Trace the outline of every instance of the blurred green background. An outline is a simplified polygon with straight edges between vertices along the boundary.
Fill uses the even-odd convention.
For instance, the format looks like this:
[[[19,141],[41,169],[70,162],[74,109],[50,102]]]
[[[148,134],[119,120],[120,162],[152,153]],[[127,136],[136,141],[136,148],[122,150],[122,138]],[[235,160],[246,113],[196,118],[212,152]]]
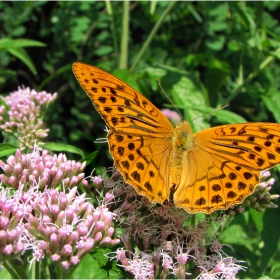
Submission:
[[[51,130],[47,141],[74,145],[83,150],[86,155],[94,151],[100,151],[88,171],[95,167],[100,174],[112,164],[106,143],[96,145],[95,140],[106,136],[104,122],[93,107],[91,102],[74,77],[71,68],[72,62],[81,61],[99,67],[117,76],[138,90],[147,97],[159,108],[174,108],[156,82],[157,78],[167,94],[188,121],[228,104],[228,108],[195,120],[192,124],[195,131],[215,125],[251,121],[280,122],[280,71],[279,67],[280,49],[280,2],[156,2],[141,1],[127,2],[102,2],[22,1],[20,2],[0,2],[0,85],[2,97],[22,86],[59,94],[57,100],[49,109],[45,117],[46,125]],[[220,238],[233,246],[233,250],[227,250],[228,254],[246,262],[247,271],[239,274],[240,278],[259,278],[263,275],[273,278],[280,278],[279,209],[267,210],[265,214],[250,210],[233,218]],[[273,175],[277,180],[274,189],[274,193],[280,193],[280,182],[278,174],[274,171]],[[80,159],[72,154],[66,154],[71,158]],[[90,276],[81,274],[78,278],[85,278]]]

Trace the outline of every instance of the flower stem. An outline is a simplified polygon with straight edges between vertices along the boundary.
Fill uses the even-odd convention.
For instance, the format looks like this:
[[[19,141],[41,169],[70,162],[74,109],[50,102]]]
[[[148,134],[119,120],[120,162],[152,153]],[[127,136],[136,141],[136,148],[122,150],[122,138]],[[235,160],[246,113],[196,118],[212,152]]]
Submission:
[[[128,38],[129,20],[129,1],[124,1],[123,4],[123,12],[122,31],[121,47],[120,62],[120,69],[126,69],[127,67],[128,48]]]
[[[16,272],[15,271],[13,267],[8,261],[3,262],[3,267],[5,267],[12,277],[14,279],[20,279],[20,278]]]
[[[108,15],[110,16],[111,22],[110,26],[112,35],[113,47],[115,55],[116,53],[115,57],[117,58],[119,53],[118,43],[117,36],[116,28],[115,19],[112,7],[111,1],[109,0],[105,0],[105,3]]]
[[[171,10],[175,4],[177,2],[175,1],[171,1],[170,3],[162,14],[158,21],[157,21],[148,37],[139,53],[130,69],[131,72],[134,71],[134,70],[144,54],[146,50],[150,44],[156,33],[161,25],[163,21],[167,15]]]
[[[51,277],[48,265],[47,258],[43,258],[45,259],[42,259],[42,264],[44,279],[51,279]]]

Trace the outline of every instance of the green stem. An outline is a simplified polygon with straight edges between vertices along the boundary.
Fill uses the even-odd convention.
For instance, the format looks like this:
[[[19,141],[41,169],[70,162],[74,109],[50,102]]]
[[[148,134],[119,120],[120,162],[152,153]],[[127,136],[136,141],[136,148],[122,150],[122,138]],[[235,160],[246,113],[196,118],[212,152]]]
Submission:
[[[243,63],[243,53],[241,50],[240,59],[239,74],[238,81],[238,85],[242,85],[244,82],[244,78]]]
[[[231,100],[235,98],[240,92],[242,89],[244,85],[248,84],[251,80],[257,76],[259,72],[260,72],[270,63],[275,59],[275,57],[271,55],[272,56],[268,56],[259,66],[257,70],[249,74],[243,81],[239,86],[231,95],[226,101],[226,104],[229,104]],[[275,52],[275,54],[280,54],[280,48],[278,48]]]
[[[130,69],[131,72],[134,71],[134,70],[144,54],[146,50],[150,44],[152,40],[155,36],[156,32],[157,32],[166,16],[171,10],[176,3],[176,1],[171,1],[171,3],[170,3],[162,14],[158,21],[157,21],[148,37],[139,53]]]
[[[15,271],[12,265],[7,261],[6,261],[2,263],[3,267],[5,267],[12,277],[14,279],[20,279],[20,278],[16,272]]]
[[[117,36],[115,21],[115,17],[114,16],[112,7],[111,2],[110,0],[105,0],[105,1],[107,12],[111,19],[111,24],[110,26],[112,34],[113,46],[116,60],[118,60],[117,59],[119,52]],[[117,63],[116,64],[117,66]]]
[[[48,265],[47,258],[46,256],[43,260],[42,258],[42,267],[44,279],[51,279],[51,277]]]
[[[39,279],[40,275],[40,262],[37,262],[36,260],[34,267],[34,278],[32,277],[34,279]]]
[[[13,267],[15,271],[16,269],[17,274],[19,275],[21,279],[27,279],[29,278],[26,272],[26,271],[23,260],[19,258],[17,259],[10,260],[10,263]]]
[[[218,239],[223,231],[224,231],[225,226],[226,226],[231,218],[231,216],[227,215],[225,215],[222,220],[218,223],[218,227],[212,232],[210,240],[213,241],[214,239],[214,238]]]
[[[128,38],[129,20],[129,1],[124,1],[123,4],[123,12],[122,31],[121,46],[120,63],[119,68],[122,69],[127,69],[127,65],[128,49]]]
[[[96,25],[96,24],[95,20],[90,26],[84,36],[81,44],[77,58],[77,61],[80,61],[83,56],[83,51],[88,41],[88,40]]]

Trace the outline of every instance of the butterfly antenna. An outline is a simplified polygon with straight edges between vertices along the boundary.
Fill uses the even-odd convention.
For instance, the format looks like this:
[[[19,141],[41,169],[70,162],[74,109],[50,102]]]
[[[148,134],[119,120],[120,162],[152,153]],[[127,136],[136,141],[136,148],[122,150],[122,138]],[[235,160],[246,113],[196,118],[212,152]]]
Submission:
[[[224,105],[224,106],[215,110],[200,116],[196,117],[189,122],[191,122],[201,117],[205,117],[204,116],[210,115],[225,108],[229,106],[228,105]]]
[[[157,82],[161,89],[164,93],[167,98],[170,102],[175,108],[179,114],[181,118],[181,120],[183,120],[183,116],[181,114],[179,110],[173,102],[166,93],[160,83],[158,79],[156,79]]]

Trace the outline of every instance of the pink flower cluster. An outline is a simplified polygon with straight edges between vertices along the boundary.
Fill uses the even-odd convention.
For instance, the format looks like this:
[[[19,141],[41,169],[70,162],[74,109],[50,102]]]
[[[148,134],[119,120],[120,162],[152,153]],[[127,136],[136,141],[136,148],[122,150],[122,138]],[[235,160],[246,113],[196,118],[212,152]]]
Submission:
[[[47,190],[42,193],[38,192],[31,198],[27,198],[33,211],[28,215],[25,227],[38,241],[33,247],[33,258],[38,260],[46,256],[50,258],[53,263],[59,263],[66,271],[72,266],[76,266],[81,260],[93,247],[108,246],[112,246],[119,243],[119,239],[114,239],[113,214],[109,211],[107,207],[100,207],[94,208],[92,204],[86,201],[85,195],[78,195],[76,186],[68,193],[60,192],[57,190]]]
[[[29,246],[33,239],[28,233],[22,221],[26,213],[26,207],[20,203],[18,199],[10,195],[10,190],[4,188],[0,185],[0,250],[0,257],[1,263],[8,259],[15,259],[27,250]]]
[[[82,258],[93,248],[113,246],[119,244],[120,240],[115,238],[114,219],[116,215],[110,211],[105,200],[100,202],[99,206],[95,207],[88,201],[85,194],[80,195],[77,190],[84,177],[83,170],[86,165],[72,161],[68,161],[64,155],[51,156],[44,150],[41,155],[35,148],[31,154],[22,154],[19,149],[14,156],[9,157],[7,164],[1,161],[1,167],[7,173],[0,175],[1,183],[7,186],[0,186],[0,261],[10,272],[19,277],[28,278],[14,262],[22,258],[22,264],[26,254],[31,252],[33,257],[31,263],[48,257],[56,268],[58,275],[68,278],[71,274],[71,269],[81,262]],[[62,176],[56,176],[61,171]],[[12,266],[15,271],[11,271]]]
[[[39,140],[46,137],[49,130],[47,129],[42,129],[43,123],[42,119],[45,112],[50,103],[54,101],[57,95],[56,93],[52,95],[44,91],[40,92],[37,92],[28,88],[18,88],[18,91],[12,93],[8,96],[5,99],[7,106],[0,106],[0,128],[7,133],[11,134],[19,140],[19,145],[22,150],[27,149],[32,149],[35,143],[40,144]]]
[[[209,231],[215,222],[220,224],[220,220],[214,221],[213,217],[207,217],[196,223],[192,220],[194,216],[181,209],[174,207],[171,202],[161,205],[151,205],[146,197],[137,195],[134,189],[130,186],[126,184],[114,173],[110,179],[104,180],[104,200],[106,196],[111,203],[108,207],[116,215],[117,225],[122,233],[120,237],[123,247],[118,248],[115,252],[108,253],[107,257],[118,260],[121,267],[132,276],[137,279],[164,279],[175,276],[181,279],[187,277],[199,277],[207,273],[211,274],[213,269],[219,264],[226,262],[227,256],[222,250],[223,244],[213,246],[210,260],[206,248],[210,246],[205,244],[217,243],[215,234],[212,235],[213,240],[208,240]],[[223,269],[214,275],[236,275],[242,267],[238,265],[238,261],[232,258],[231,265],[225,265]],[[100,176],[90,178],[91,183],[101,189],[100,182]],[[90,188],[88,183],[83,183],[86,187],[89,193]],[[196,271],[191,270],[196,266]]]
[[[24,154],[19,150],[17,150],[15,155],[8,158],[7,163],[0,160],[0,166],[5,174],[0,174],[0,180],[8,186],[18,190],[19,184],[24,185],[25,190],[31,186],[38,185],[40,189],[49,188],[55,188],[62,184],[63,184],[64,188],[71,188],[81,183],[84,178],[84,173],[82,173],[86,165],[86,162],[82,163],[74,161],[68,160],[65,155],[61,154],[52,156],[48,154],[48,150],[43,150],[41,155],[36,145],[32,153]]]

